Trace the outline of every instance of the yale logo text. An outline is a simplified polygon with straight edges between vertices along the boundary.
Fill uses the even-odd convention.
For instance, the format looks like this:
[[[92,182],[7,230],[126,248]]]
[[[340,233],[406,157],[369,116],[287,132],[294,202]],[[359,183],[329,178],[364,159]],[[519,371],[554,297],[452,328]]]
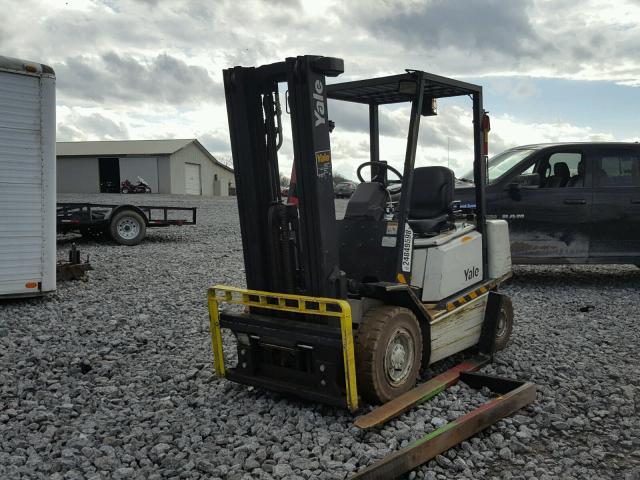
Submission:
[[[315,123],[315,127],[326,123],[326,105],[325,100],[323,94],[323,84],[321,80],[315,80],[315,93],[313,93],[313,97],[315,100],[315,107],[314,111]]]
[[[475,278],[479,277],[479,273],[480,271],[478,267],[471,267],[464,270],[465,280],[468,281]]]

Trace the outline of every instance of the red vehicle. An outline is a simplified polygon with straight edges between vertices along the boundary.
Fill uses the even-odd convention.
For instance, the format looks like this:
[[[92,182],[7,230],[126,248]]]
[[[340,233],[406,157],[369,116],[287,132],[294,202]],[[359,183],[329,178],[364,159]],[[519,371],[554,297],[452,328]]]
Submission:
[[[142,177],[138,176],[138,183],[136,184],[131,183],[127,178],[121,183],[121,187],[120,191],[124,194],[131,193],[151,193],[151,189],[149,185]]]

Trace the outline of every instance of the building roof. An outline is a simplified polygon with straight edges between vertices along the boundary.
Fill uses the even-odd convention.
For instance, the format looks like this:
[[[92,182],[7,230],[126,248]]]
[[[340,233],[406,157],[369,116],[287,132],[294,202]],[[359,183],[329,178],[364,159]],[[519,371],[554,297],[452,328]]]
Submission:
[[[172,154],[188,145],[190,143],[195,141],[195,139],[170,139],[168,140],[136,140],[114,141],[91,141],[69,142],[57,142],[56,149],[58,156],[85,156],[108,155],[133,155],[164,154]]]
[[[233,170],[220,162],[196,139],[165,139],[161,140],[135,140],[113,141],[95,141],[61,142],[56,142],[56,156],[67,157],[80,157],[142,155],[170,155],[180,150],[193,143],[207,156],[211,159],[213,163],[232,172]]]

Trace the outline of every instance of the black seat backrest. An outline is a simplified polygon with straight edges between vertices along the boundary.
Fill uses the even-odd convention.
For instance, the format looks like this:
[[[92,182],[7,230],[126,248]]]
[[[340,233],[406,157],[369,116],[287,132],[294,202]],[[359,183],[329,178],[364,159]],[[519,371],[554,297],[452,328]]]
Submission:
[[[567,163],[563,162],[559,162],[554,165],[554,175],[561,178],[562,182],[560,186],[565,186],[567,181],[570,177],[570,170]]]
[[[566,185],[568,187],[583,187],[584,185],[585,165],[583,159],[578,163],[577,170],[577,175],[572,176],[568,181]]]
[[[367,182],[358,184],[347,205],[344,219],[361,217],[365,217],[377,220],[381,219],[384,213],[385,205],[389,198],[389,195],[385,188],[378,182]]]
[[[439,166],[430,166],[428,167],[419,167],[414,169],[409,215],[409,219],[428,219],[437,217],[450,212],[454,196],[454,175],[453,171],[445,167]]]
[[[545,187],[550,188],[557,188],[566,186],[567,183],[570,177],[570,171],[567,163],[563,162],[558,162],[553,166],[554,174],[548,178]]]

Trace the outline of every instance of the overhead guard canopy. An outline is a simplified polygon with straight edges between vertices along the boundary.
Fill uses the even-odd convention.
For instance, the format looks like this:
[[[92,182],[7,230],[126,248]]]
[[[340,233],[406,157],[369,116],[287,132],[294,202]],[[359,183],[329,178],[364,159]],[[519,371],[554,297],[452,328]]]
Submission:
[[[482,87],[472,84],[420,71],[410,71],[404,74],[327,85],[327,94],[329,98],[339,100],[372,105],[388,104],[412,101],[415,95],[416,77],[420,75],[424,75],[424,96],[430,98],[440,98],[474,94],[482,91]]]

